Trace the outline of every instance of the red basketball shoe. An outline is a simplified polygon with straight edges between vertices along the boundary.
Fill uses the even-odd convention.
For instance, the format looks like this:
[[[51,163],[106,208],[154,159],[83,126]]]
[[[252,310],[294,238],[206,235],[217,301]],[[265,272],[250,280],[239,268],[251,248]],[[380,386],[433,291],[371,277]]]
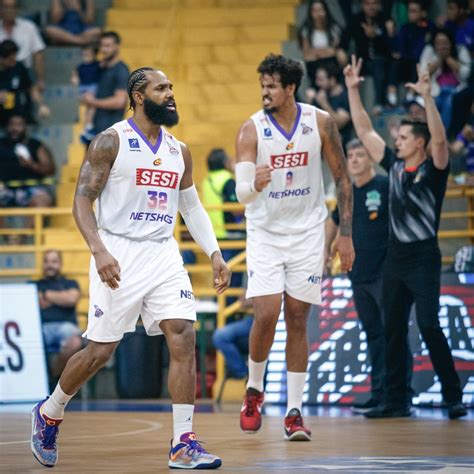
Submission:
[[[285,438],[290,441],[311,441],[311,431],[304,426],[303,419],[299,410],[293,407],[285,418],[284,422]]]
[[[255,433],[260,429],[262,421],[261,408],[264,402],[264,393],[256,390],[252,388],[248,388],[245,396],[240,415],[240,425],[242,430],[248,433]]]

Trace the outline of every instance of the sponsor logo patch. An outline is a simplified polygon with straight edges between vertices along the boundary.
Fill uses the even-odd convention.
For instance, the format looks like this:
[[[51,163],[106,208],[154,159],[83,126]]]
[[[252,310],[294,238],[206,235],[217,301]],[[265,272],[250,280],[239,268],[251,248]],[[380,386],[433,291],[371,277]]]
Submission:
[[[271,155],[270,158],[271,166],[275,169],[288,168],[306,166],[308,165],[308,152],[301,152],[299,153],[292,153],[277,155]]]
[[[137,138],[131,138],[129,139],[128,140],[130,149],[138,149],[140,148],[139,141]]]
[[[137,168],[136,173],[136,186],[155,186],[159,187],[176,189],[179,182],[179,174],[176,172],[162,170],[152,169]]]

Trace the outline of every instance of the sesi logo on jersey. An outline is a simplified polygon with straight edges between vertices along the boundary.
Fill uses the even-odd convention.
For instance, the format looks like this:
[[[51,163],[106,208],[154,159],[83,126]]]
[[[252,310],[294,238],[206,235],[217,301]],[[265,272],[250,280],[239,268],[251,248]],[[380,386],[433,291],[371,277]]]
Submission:
[[[151,186],[155,186],[159,187],[176,189],[179,181],[179,174],[175,172],[153,169],[149,169],[137,168],[136,173],[136,185]]]
[[[292,153],[277,155],[271,155],[271,165],[274,169],[295,167],[306,166],[308,165],[308,152],[302,152],[298,153]]]

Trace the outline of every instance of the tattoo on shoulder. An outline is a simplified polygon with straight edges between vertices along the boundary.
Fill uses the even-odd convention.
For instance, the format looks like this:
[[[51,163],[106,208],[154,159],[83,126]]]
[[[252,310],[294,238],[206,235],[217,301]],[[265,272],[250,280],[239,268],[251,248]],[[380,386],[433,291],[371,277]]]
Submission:
[[[119,146],[119,139],[116,132],[112,130],[106,130],[98,135],[93,141],[88,149],[87,154],[80,171],[77,187],[76,195],[85,197],[93,201],[97,198],[103,189],[107,181],[112,166],[116,157]]]

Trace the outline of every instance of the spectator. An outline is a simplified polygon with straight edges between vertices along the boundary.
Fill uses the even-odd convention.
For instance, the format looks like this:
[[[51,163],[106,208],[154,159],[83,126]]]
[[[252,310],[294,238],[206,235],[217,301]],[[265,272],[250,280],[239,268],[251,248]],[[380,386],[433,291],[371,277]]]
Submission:
[[[431,77],[431,89],[442,118],[445,129],[449,129],[452,112],[452,104],[453,94],[466,86],[470,71],[470,56],[465,46],[461,45],[456,46],[453,38],[451,34],[447,29],[436,31],[434,36],[432,45],[427,45],[423,51],[420,60],[420,65],[422,70],[428,70]]]
[[[52,43],[57,44],[82,46],[98,40],[101,33],[100,27],[93,26],[94,18],[94,0],[52,0],[50,15],[51,24],[45,28],[45,33]]]
[[[347,92],[343,86],[339,81],[340,72],[338,67],[330,64],[317,68],[315,81],[317,90],[309,89],[306,92],[309,102],[318,107],[328,112],[334,119],[340,132],[343,144],[344,145],[350,140],[353,130],[350,118],[349,107]]]
[[[248,369],[247,362],[249,351],[249,336],[253,321],[253,317],[249,316],[245,316],[241,319],[230,322],[223,327],[216,330],[213,335],[213,343],[216,349],[220,351],[224,356],[226,368],[226,376],[231,378],[240,379],[248,377]],[[241,300],[241,306],[243,311],[250,309],[253,305],[244,296]]]
[[[238,203],[235,189],[236,185],[234,177],[231,171],[231,160],[223,149],[217,148],[210,151],[207,159],[208,173],[202,184],[202,201],[204,205],[220,205],[226,203]],[[237,224],[243,221],[243,211],[230,211],[210,210],[208,213],[212,223],[217,239],[236,240],[245,239],[245,232],[237,230],[226,230],[225,224]],[[243,274],[239,272],[233,272],[230,285],[232,287],[242,287]],[[225,261],[228,261],[244,250],[238,249],[222,249],[222,254]],[[235,301],[236,297],[230,297],[226,299],[228,303]]]
[[[389,83],[387,95],[387,100],[390,106],[396,106],[398,102],[397,93],[398,86],[407,82],[416,82],[417,74],[416,67],[426,43],[431,41],[436,30],[435,24],[427,18],[427,13],[424,0],[409,0],[408,5],[408,23],[402,26],[395,39],[393,58],[390,69]],[[408,93],[407,101],[413,99],[412,94]]]
[[[17,18],[17,4],[16,0],[0,0],[1,10],[0,41],[7,39],[13,40],[19,47],[17,58],[18,62],[23,62],[28,69],[34,68],[35,82],[39,90],[43,92],[45,87],[44,78],[44,59],[43,52],[45,45],[35,24],[28,20],[21,18]]]
[[[74,280],[67,279],[61,275],[62,260],[61,253],[56,250],[50,250],[44,253],[43,266],[43,278],[36,282],[38,288],[43,337],[47,354],[58,354],[50,370],[50,374],[54,378],[59,377],[68,359],[82,347],[81,331],[77,325],[76,312],[76,306],[80,298],[79,284]]]
[[[474,186],[474,109],[471,113],[471,118],[470,123],[466,124],[456,138],[450,145],[450,150],[454,155],[461,156],[464,163],[462,168],[467,174],[464,183],[471,186]]]
[[[362,11],[353,17],[342,39],[341,46],[346,52],[349,48],[350,40],[353,39],[355,44],[356,56],[363,58],[364,69],[363,74],[373,78],[375,89],[375,96],[376,110],[379,111],[381,107],[385,102],[386,88],[386,71],[391,54],[388,34],[385,23],[384,15],[381,9],[379,0],[362,0]]]
[[[408,118],[411,120],[419,120],[425,122],[427,118],[426,113],[424,101],[422,97],[418,95],[414,95],[412,99],[405,102],[405,108],[407,112]]]
[[[312,0],[309,5],[306,19],[299,30],[298,35],[300,47],[303,53],[307,73],[313,87],[315,86],[314,81],[316,69],[320,66],[330,63],[345,65],[347,62],[347,57],[344,51],[339,47],[340,43],[341,31],[337,24],[333,21],[332,17],[324,0]]]
[[[472,58],[474,59],[474,19],[469,17],[469,8],[467,0],[448,0],[447,5],[447,20],[444,27],[451,32],[457,45],[464,45],[468,50]]]
[[[82,141],[88,146],[95,135],[105,130],[118,121],[122,120],[128,100],[127,89],[127,84],[129,72],[128,68],[124,62],[120,60],[120,36],[115,32],[109,31],[101,34],[100,45],[100,52],[102,56],[101,71],[96,96],[90,92],[84,93],[80,99],[82,103],[95,109],[93,124],[93,130],[81,136]]]
[[[54,176],[55,170],[54,160],[48,148],[38,140],[28,137],[25,118],[18,115],[11,115],[8,124],[6,137],[0,139],[0,207],[50,207],[53,203],[53,189],[51,185],[54,181],[50,178]]]
[[[472,107],[474,103],[474,78],[471,69],[471,77],[469,86],[454,94],[453,97],[451,120],[450,128],[448,132],[448,137],[451,139],[455,138],[462,129],[466,123],[470,122],[472,118]]]
[[[19,48],[13,40],[5,40],[0,43],[0,126],[5,127],[9,118],[12,114],[24,116],[28,123],[34,123],[32,98],[37,105],[39,118],[47,117],[50,113],[49,109],[43,102],[42,94],[33,82],[27,69],[22,63],[17,61],[16,56]]]
[[[71,82],[75,85],[79,87],[79,94],[82,95],[89,92],[95,96],[97,92],[98,84],[100,77],[100,64],[97,60],[97,56],[98,48],[93,44],[89,44],[82,47],[82,61],[73,72]],[[95,110],[92,106],[86,104],[85,123],[85,133],[90,132],[93,128],[93,121]]]

